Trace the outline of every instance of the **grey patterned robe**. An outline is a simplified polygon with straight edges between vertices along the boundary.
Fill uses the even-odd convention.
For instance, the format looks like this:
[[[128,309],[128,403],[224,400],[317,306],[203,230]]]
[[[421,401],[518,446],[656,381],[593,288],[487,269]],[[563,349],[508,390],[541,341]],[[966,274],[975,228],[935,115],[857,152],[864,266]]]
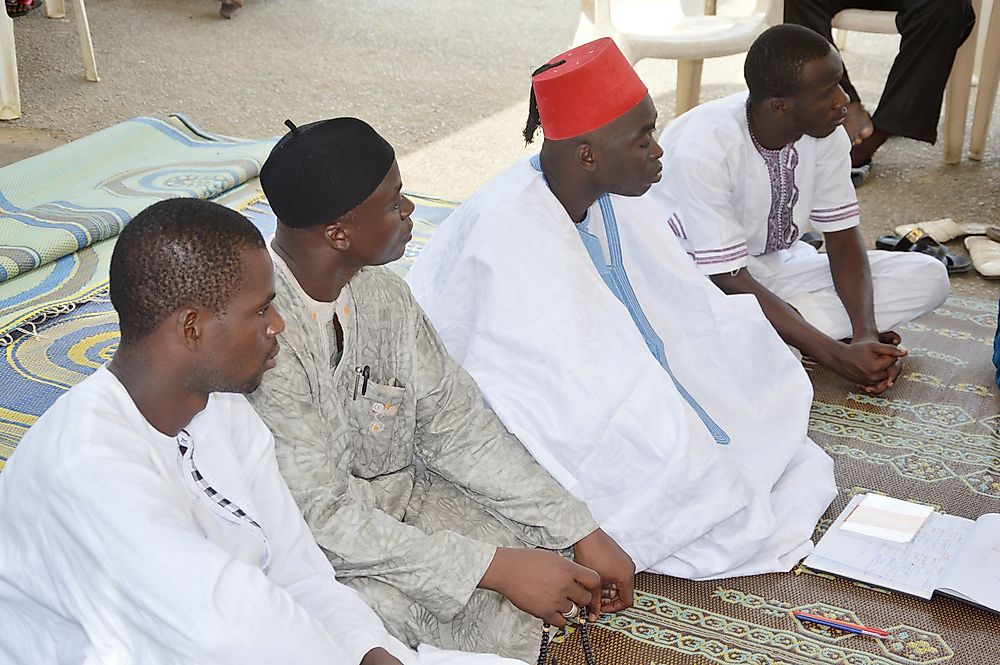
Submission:
[[[562,488],[529,454],[486,405],[472,378],[452,359],[403,280],[384,268],[365,268],[343,289],[335,308],[344,334],[344,351],[338,363],[333,320],[322,320],[288,269],[275,257],[276,305],[286,321],[277,364],[250,399],[275,436],[279,466],[314,535],[336,569],[338,579],[358,590],[383,619],[389,631],[412,646],[422,641],[446,648],[492,652],[533,661],[541,624],[496,593],[476,588],[498,546],[564,549],[598,528],[585,505]],[[367,384],[362,374],[369,367]]]

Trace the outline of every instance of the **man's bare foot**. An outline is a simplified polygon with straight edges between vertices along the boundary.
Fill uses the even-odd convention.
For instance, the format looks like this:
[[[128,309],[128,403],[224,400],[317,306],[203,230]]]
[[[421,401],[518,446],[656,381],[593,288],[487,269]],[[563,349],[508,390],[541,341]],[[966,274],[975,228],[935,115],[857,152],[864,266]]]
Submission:
[[[874,128],[871,116],[860,102],[852,102],[847,107],[847,113],[844,122],[844,126],[848,133],[853,145],[857,145],[872,135]]]
[[[853,146],[851,152],[851,161],[852,167],[857,167],[862,166],[871,162],[872,157],[876,151],[891,135],[880,130],[874,130],[869,136]]]

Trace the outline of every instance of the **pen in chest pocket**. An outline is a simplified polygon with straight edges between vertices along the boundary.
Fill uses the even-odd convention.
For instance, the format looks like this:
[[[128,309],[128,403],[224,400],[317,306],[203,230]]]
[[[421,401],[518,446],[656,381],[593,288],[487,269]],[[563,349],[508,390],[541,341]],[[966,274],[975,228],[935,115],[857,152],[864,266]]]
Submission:
[[[356,375],[355,378],[353,400],[357,401],[359,383],[361,386],[361,394],[362,396],[366,395],[371,370],[369,365],[365,365],[362,367],[356,367],[355,370]]]

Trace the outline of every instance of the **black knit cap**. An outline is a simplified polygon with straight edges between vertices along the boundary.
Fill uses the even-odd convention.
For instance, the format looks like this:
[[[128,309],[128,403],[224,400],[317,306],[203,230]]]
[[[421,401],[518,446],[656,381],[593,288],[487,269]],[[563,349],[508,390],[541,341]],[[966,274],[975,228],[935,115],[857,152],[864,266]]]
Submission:
[[[278,141],[260,171],[260,182],[272,209],[280,222],[293,228],[306,228],[331,222],[364,202],[382,182],[394,162],[394,149],[370,125],[355,117],[342,117],[315,122],[297,127],[288,119],[285,124],[292,130]]]

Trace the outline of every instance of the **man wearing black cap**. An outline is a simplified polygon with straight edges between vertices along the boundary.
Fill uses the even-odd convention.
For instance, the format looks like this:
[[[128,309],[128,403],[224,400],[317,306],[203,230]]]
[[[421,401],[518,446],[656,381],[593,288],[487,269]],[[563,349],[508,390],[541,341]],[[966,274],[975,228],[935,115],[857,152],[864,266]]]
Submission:
[[[412,204],[401,192],[402,182],[392,147],[364,122],[353,118],[337,118],[292,129],[276,146],[261,171],[261,183],[279,222],[271,245],[276,271],[276,303],[287,319],[282,344],[286,356],[251,399],[275,435],[279,465],[315,537],[337,569],[338,579],[357,589],[382,618],[390,631],[404,641],[533,659],[540,635],[540,618],[556,626],[565,623],[564,614],[586,605],[591,617],[631,605],[634,567],[626,554],[599,528],[587,509],[542,469],[485,405],[473,380],[450,356],[404,282],[381,265],[400,258],[410,237]],[[576,564],[554,551],[573,547]]]

